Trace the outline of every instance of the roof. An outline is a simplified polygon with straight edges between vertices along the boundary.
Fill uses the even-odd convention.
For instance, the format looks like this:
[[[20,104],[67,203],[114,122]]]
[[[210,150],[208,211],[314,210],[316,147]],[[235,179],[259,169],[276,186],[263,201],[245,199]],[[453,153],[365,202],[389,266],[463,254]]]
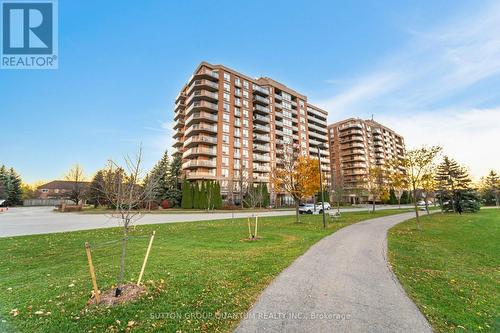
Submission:
[[[80,185],[87,186],[91,183],[87,182],[79,182],[60,180],[56,180],[42,185],[37,188],[38,189],[58,189],[73,190],[76,185]]]

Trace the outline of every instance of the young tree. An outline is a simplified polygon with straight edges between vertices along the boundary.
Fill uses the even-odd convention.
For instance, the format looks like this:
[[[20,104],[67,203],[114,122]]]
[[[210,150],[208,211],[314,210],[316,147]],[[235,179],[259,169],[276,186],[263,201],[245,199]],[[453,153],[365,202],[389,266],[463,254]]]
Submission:
[[[332,193],[332,196],[337,205],[337,214],[340,215],[340,206],[344,199],[345,192],[344,179],[342,174],[338,176],[335,172],[332,179],[332,185],[331,189]]]
[[[387,189],[386,178],[386,174],[385,169],[379,166],[370,167],[367,175],[367,179],[366,183],[368,187],[368,191],[372,198],[372,212],[375,212],[376,202],[378,200],[382,201],[388,192]]]
[[[500,205],[500,178],[495,171],[491,170],[487,176],[481,178],[480,187],[481,193],[487,205],[493,204],[499,207]]]
[[[421,188],[422,189],[424,202],[427,214],[429,215],[430,214],[428,204],[428,203],[432,193],[433,194],[436,189],[437,183],[435,179],[435,177],[432,171],[430,173],[426,174],[422,177]]]
[[[181,207],[184,209],[189,209],[193,208],[193,192],[192,187],[188,180],[184,179],[182,189],[182,196]]]
[[[95,208],[107,204],[105,193],[105,170],[98,170],[94,176],[89,186],[88,193],[88,198],[91,204],[93,204]]]
[[[72,189],[70,193],[70,200],[74,202],[77,205],[83,200],[85,193],[86,188],[85,183],[85,178],[83,170],[79,164],[75,164],[68,172],[65,177],[66,180],[72,182]]]
[[[401,208],[401,200],[403,193],[408,187],[408,177],[405,168],[405,161],[399,158],[395,157],[395,158],[389,160],[387,164],[387,170],[388,168],[387,177],[389,186],[394,192],[399,208]]]
[[[220,183],[217,181],[216,181],[213,187],[214,193],[214,209],[222,209],[223,205],[222,200],[221,190]]]
[[[135,157],[125,157],[124,166],[123,168],[111,159],[108,167],[105,172],[105,181],[104,192],[109,202],[115,207],[115,211],[111,217],[119,219],[123,234],[122,243],[122,249],[120,265],[120,275],[118,285],[115,296],[119,296],[121,292],[121,287],[124,282],[125,267],[126,249],[131,225],[143,216],[143,212],[157,188],[158,184],[156,179],[149,177],[148,181],[144,184],[144,173],[142,169],[143,156],[141,147]]]
[[[278,167],[274,168],[271,174],[271,179],[275,189],[283,191],[291,196],[294,202],[296,210],[296,222],[299,223],[299,206],[302,199],[313,196],[319,189],[320,176],[319,172],[317,159],[301,155],[297,146],[285,145],[283,157],[281,159]]]
[[[444,156],[443,161],[438,166],[436,172],[435,179],[437,183],[436,186],[439,190],[440,200],[442,201],[446,197],[451,203],[451,207],[454,212],[457,212],[456,201],[455,203],[456,191],[462,190],[466,190],[470,188],[471,180],[465,168],[458,164],[455,160],[451,159],[447,156]]]
[[[442,148],[438,146],[424,147],[417,148],[407,151],[406,157],[403,164],[408,173],[408,177],[411,188],[413,192],[413,197],[416,198],[416,192],[421,186],[424,179],[430,174],[431,174],[434,166],[434,162],[439,153],[441,152]],[[414,200],[414,208],[416,216],[417,228],[422,230],[417,202],[418,201]]]

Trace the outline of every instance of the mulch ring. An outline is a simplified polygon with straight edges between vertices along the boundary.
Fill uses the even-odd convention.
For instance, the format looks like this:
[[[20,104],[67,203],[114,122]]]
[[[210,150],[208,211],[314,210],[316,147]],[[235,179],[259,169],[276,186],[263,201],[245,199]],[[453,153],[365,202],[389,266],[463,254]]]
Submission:
[[[262,239],[262,237],[258,236],[256,237],[249,238],[251,237],[249,237],[241,239],[240,241],[245,242],[249,242],[256,241]]]
[[[115,298],[116,288],[109,289],[105,291],[100,294],[100,300],[99,305],[109,306],[108,307],[130,302],[140,297],[147,289],[143,286],[138,286],[135,284],[126,284],[121,287],[121,294]],[[95,296],[91,296],[93,297],[87,302],[88,305],[92,305],[96,304]]]

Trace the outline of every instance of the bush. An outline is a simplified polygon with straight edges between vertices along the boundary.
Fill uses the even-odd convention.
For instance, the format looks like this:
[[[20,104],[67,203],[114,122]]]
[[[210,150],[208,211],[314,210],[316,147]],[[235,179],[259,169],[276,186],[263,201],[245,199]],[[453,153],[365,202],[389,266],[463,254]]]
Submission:
[[[163,200],[161,203],[162,210],[163,209],[167,209],[171,207],[171,205],[169,201],[167,200]]]

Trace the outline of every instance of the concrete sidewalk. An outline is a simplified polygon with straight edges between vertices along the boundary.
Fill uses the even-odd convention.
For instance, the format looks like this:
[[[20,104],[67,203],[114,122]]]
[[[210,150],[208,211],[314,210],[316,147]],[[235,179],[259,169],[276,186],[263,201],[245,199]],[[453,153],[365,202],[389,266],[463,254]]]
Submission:
[[[395,215],[367,220],[342,229],[314,245],[276,278],[264,292],[239,326],[235,332],[385,332],[432,332],[430,325],[405,293],[387,264],[387,230],[396,224],[414,217],[414,212]]]

